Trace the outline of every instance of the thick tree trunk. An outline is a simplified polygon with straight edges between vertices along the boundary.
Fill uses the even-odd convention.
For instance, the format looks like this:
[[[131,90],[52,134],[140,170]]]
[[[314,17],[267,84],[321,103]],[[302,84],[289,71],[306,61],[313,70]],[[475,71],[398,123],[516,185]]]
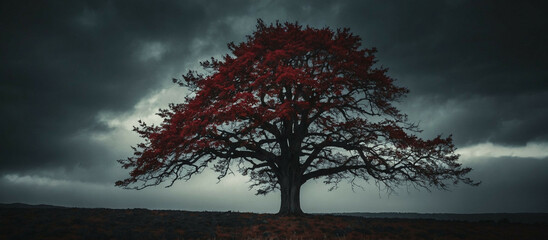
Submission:
[[[280,215],[302,215],[304,214],[300,206],[300,189],[302,184],[299,177],[293,174],[283,176],[280,180],[281,202],[280,209],[278,213]]]

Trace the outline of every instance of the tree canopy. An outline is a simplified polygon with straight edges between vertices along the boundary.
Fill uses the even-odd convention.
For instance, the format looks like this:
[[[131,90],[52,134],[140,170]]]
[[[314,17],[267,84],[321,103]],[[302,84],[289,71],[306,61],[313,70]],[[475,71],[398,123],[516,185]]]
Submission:
[[[134,156],[119,161],[125,169],[131,169],[130,176],[115,185],[139,189],[168,181],[168,187],[178,180],[187,180],[211,166],[219,175],[219,179],[225,176],[235,167],[244,175],[249,176],[258,194],[266,194],[278,188],[281,192],[280,214],[302,214],[299,199],[301,185],[311,179],[323,178],[327,184],[336,184],[345,179],[353,183],[354,179],[372,180],[391,188],[406,183],[426,188],[447,188],[448,184],[462,182],[473,185],[478,184],[465,175],[472,169],[460,166],[451,136],[423,139],[417,136],[418,126],[408,121],[406,114],[400,112],[393,104],[408,94],[408,89],[394,85],[396,81],[387,75],[387,69],[376,66],[375,48],[361,48],[361,39],[346,29],[337,29],[304,27],[296,23],[277,23],[268,25],[259,19],[256,31],[240,44],[228,43],[229,53],[219,59],[212,58],[201,63],[207,74],[190,71],[174,82],[191,90],[194,94],[187,96],[183,103],[173,104],[157,113],[164,119],[160,125],[148,125],[142,122],[134,129],[145,141],[134,148]]]

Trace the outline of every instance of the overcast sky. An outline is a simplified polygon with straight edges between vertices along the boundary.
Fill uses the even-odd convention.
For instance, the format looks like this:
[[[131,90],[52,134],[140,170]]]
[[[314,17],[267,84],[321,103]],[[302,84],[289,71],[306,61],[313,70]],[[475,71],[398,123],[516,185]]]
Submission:
[[[411,92],[398,107],[424,130],[422,137],[453,134],[462,163],[474,169],[469,176],[483,182],[479,187],[457,186],[446,192],[402,188],[395,194],[389,195],[372,184],[354,192],[345,183],[331,193],[321,181],[305,183],[301,195],[302,207],[305,212],[548,212],[548,60],[546,7],[531,1],[389,1],[215,1],[17,1],[0,2],[0,203],[16,202],[84,207],[180,209],[186,210],[276,212],[279,207],[279,192],[260,197],[248,190],[247,179],[239,175],[229,176],[219,183],[210,170],[186,182],[180,182],[171,188],[155,187],[139,191],[116,188],[113,183],[128,176],[115,160],[132,155],[131,147],[141,140],[131,130],[140,118],[148,122],[158,121],[154,114],[172,102],[181,102],[188,92],[170,81],[190,69],[199,70],[198,61],[228,53],[227,42],[240,42],[255,29],[256,20],[261,17],[267,24],[276,20],[295,22],[316,27],[349,27],[353,33],[362,37],[364,47],[378,47],[379,64],[390,69],[388,74],[397,80],[397,84],[409,88]]]

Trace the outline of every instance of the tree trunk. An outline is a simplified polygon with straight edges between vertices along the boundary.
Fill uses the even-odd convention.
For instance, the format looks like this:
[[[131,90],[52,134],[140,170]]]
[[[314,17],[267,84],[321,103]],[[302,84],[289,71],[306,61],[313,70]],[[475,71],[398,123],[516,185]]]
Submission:
[[[281,192],[281,202],[280,209],[278,213],[280,215],[302,215],[304,214],[300,206],[300,194],[301,182],[299,177],[293,174],[283,176],[279,183]]]

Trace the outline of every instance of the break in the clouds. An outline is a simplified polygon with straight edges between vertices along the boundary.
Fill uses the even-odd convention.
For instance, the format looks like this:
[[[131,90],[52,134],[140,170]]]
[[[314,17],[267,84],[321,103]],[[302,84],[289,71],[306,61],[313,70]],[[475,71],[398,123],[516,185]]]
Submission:
[[[303,188],[303,210],[317,212],[350,211],[494,212],[513,211],[547,211],[548,155],[548,72],[546,65],[548,35],[544,29],[548,24],[544,4],[531,1],[501,2],[458,1],[392,2],[364,1],[130,1],[2,1],[0,9],[0,132],[0,201],[56,204],[77,206],[142,207],[212,210],[273,211],[278,207],[277,193],[257,198],[247,191],[246,178],[237,175],[216,185],[215,175],[210,172],[170,189],[159,187],[139,192],[114,188],[112,183],[128,174],[114,161],[131,155],[130,146],[141,141],[130,129],[140,119],[150,122],[160,121],[154,112],[170,103],[182,101],[189,92],[171,83],[171,79],[191,69],[199,70],[199,61],[227,53],[226,43],[243,41],[255,28],[256,19],[288,21],[319,27],[350,27],[352,32],[361,36],[365,47],[378,47],[378,66],[389,67],[389,75],[412,91],[400,106],[413,122],[419,122],[425,137],[453,134],[463,162],[474,169],[472,177],[483,182],[479,188],[457,187],[451,192],[403,192],[395,196],[379,198],[378,188],[368,184],[367,191],[354,193],[346,187],[329,193],[322,183],[308,183]],[[492,203],[504,196],[505,201]]]

